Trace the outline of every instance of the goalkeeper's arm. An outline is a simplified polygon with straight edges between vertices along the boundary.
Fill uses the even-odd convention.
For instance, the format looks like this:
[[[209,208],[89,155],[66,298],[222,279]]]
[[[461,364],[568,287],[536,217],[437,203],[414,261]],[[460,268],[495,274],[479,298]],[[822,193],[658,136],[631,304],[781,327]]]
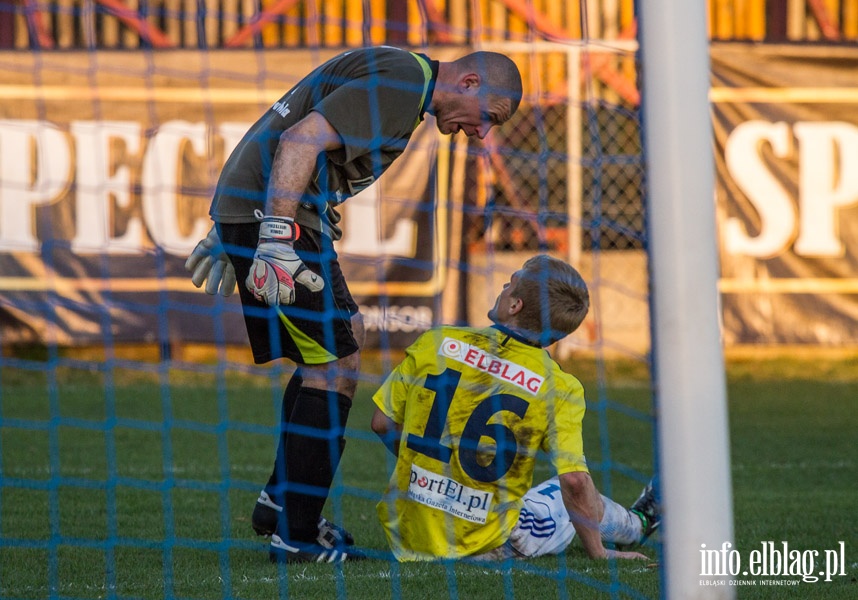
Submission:
[[[307,116],[281,134],[274,158],[268,183],[265,214],[273,216],[294,218],[300,201],[313,177],[320,153],[343,148],[342,139],[330,123],[319,112],[311,111]],[[320,203],[324,203],[324,199],[320,199]]]
[[[292,304],[295,300],[295,286],[300,283],[312,292],[317,292],[324,288],[322,277],[308,269],[294,250],[293,245],[300,235],[300,228],[294,221],[298,205],[313,175],[319,155],[323,152],[342,147],[342,142],[338,134],[321,114],[312,111],[300,121],[282,133],[275,154],[267,190],[266,212],[257,214],[261,221],[259,240],[251,269],[244,286],[259,300],[269,305]]]

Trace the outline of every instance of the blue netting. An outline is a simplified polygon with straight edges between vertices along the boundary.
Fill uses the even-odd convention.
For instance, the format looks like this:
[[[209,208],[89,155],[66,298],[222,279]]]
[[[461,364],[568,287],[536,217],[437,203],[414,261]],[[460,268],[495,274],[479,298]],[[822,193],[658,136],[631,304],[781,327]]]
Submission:
[[[479,325],[510,273],[536,251],[569,257],[569,230],[579,229],[581,245],[574,253],[591,290],[592,311],[581,331],[551,350],[566,368],[585,382],[589,404],[584,443],[599,490],[628,505],[652,473],[652,414],[647,374],[648,304],[641,195],[642,164],[636,108],[615,98],[583,103],[580,147],[570,152],[567,100],[528,96],[516,117],[483,146],[429,133],[413,142],[433,177],[411,197],[396,186],[383,192],[387,210],[369,213],[389,237],[399,220],[411,218],[422,245],[412,257],[342,252],[342,262],[363,311],[372,318],[359,387],[346,432],[347,445],[324,514],[352,531],[371,560],[339,567],[270,565],[267,541],[253,535],[249,515],[271,469],[279,428],[281,396],[294,367],[287,361],[260,368],[252,365],[238,299],[210,298],[190,286],[182,265],[189,248],[164,247],[138,232],[146,242],[125,251],[80,249],[74,240],[81,192],[49,158],[60,140],[76,143],[73,121],[137,122],[137,130],[107,125],[110,141],[92,155],[107,154],[101,197],[110,204],[111,231],[119,238],[139,221],[147,185],[139,172],[156,135],[177,118],[206,123],[207,157],[182,146],[173,159],[183,177],[156,182],[182,196],[176,217],[183,233],[205,214],[211,189],[230,140],[238,140],[225,123],[248,124],[267,104],[268,90],[287,88],[322,59],[315,51],[254,56],[260,76],[249,76],[246,55],[184,55],[199,68],[181,68],[170,57],[130,54],[116,59],[106,80],[98,76],[105,58],[92,55],[0,56],[0,71],[30,86],[38,99],[25,110],[3,99],[2,149],[19,153],[30,178],[3,182],[1,203],[17,197],[32,210],[31,232],[0,248],[2,291],[0,310],[0,597],[56,598],[369,597],[527,598],[537,594],[559,597],[649,598],[659,595],[659,575],[644,565],[608,563],[594,567],[574,544],[568,555],[488,566],[467,561],[401,565],[392,559],[374,510],[394,463],[369,427],[371,394],[402,357],[402,349],[430,325],[446,322]],[[581,211],[570,213],[566,185],[572,163],[580,167]],[[77,169],[86,167],[88,148],[79,145],[67,156]],[[341,248],[360,248],[361,231],[347,230]],[[61,106],[40,86],[60,86],[67,95]],[[514,56],[521,65],[547,57],[525,52]],[[344,223],[357,221],[360,208],[346,205]],[[185,100],[182,92],[201,88],[210,95]],[[130,100],[110,96],[127,84]],[[546,456],[536,477],[550,477]],[[238,94],[241,100],[217,100],[220,94]],[[128,168],[128,180],[110,179]],[[656,561],[657,545],[645,549]],[[291,61],[287,75],[277,69]]]

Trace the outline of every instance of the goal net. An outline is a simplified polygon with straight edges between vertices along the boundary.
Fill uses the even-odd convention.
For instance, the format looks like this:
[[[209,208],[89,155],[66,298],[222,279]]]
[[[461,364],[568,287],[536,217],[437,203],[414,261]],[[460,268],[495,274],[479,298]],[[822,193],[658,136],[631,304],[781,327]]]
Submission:
[[[653,564],[589,563],[576,541],[564,555],[491,567],[464,564],[400,565],[391,558],[375,510],[393,464],[370,427],[371,395],[421,332],[440,324],[483,326],[501,288],[528,257],[544,252],[567,261],[582,273],[590,289],[591,310],[581,329],[549,349],[555,359],[586,386],[585,453],[599,491],[628,507],[654,472],[654,418],[649,379],[650,319],[643,155],[633,16],[607,2],[586,10],[571,2],[557,15],[552,3],[448,3],[441,15],[433,2],[410,3],[407,15],[379,17],[379,3],[266,2],[252,8],[225,3],[23,3],[0,10],[0,180],[0,595],[16,597],[415,597],[570,597],[587,585],[595,597],[654,598],[661,594],[658,535],[643,549]],[[439,133],[431,116],[416,130],[405,153],[379,182],[342,205],[343,237],[335,247],[368,331],[359,387],[346,431],[347,445],[323,514],[350,530],[373,560],[336,567],[270,566],[267,540],[254,536],[249,515],[273,465],[284,386],[295,370],[289,360],[254,366],[237,297],[208,296],[191,284],[183,262],[209,228],[208,206],[223,162],[251,124],[306,73],[346,47],[389,41],[400,25],[399,44],[445,61],[477,48],[510,55],[524,75],[524,99],[514,118],[481,141]],[[541,455],[534,483],[551,476],[547,457]],[[603,23],[605,38],[589,36],[601,17]],[[576,37],[557,41],[560,29]]]

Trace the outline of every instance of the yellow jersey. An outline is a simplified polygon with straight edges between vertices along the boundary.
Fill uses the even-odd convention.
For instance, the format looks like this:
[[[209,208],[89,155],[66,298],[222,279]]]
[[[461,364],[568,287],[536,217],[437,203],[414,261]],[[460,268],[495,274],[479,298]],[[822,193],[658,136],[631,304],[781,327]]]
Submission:
[[[401,561],[459,557],[480,554],[504,544],[518,519],[523,497],[531,486],[538,450],[546,451],[558,474],[587,470],[581,431],[585,407],[583,388],[577,379],[561,370],[544,349],[529,345],[499,327],[484,328],[442,327],[427,331],[408,348],[404,360],[390,375],[372,398],[381,411],[402,427],[398,458],[387,489],[376,509],[394,555]]]

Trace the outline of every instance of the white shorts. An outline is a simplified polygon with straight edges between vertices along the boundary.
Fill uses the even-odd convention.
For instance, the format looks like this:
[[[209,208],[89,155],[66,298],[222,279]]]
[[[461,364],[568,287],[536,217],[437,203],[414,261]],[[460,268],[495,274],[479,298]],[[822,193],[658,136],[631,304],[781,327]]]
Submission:
[[[507,558],[530,558],[551,554],[563,553],[575,537],[576,532],[562,499],[559,478],[556,476],[530,489],[523,498],[524,505],[520,513],[519,518],[506,543],[494,550],[479,557],[494,560],[499,560]],[[601,495],[604,512],[599,528],[603,543],[629,545],[639,541],[643,533],[643,524],[638,516],[609,498]]]
[[[501,560],[505,558],[532,558],[548,554],[558,554],[563,552],[571,542],[576,533],[562,499],[559,478],[556,476],[530,489],[523,498],[524,504],[516,524],[505,544],[494,550],[478,557],[492,560]]]
[[[562,553],[572,541],[576,532],[562,499],[559,478],[556,476],[530,489],[523,499],[524,504],[517,523],[510,536],[510,543],[514,551],[521,557],[531,558],[548,554]]]

